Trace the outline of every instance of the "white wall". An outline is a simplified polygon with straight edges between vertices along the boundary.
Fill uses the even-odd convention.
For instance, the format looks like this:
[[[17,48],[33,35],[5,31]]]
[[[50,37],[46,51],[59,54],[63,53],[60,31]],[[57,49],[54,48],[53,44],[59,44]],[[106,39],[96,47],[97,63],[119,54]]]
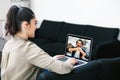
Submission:
[[[11,5],[16,4],[14,5],[19,5],[27,7],[29,7],[29,2],[27,1],[16,3],[12,3],[11,0],[0,0],[0,20],[5,20],[6,19],[6,15],[8,11],[11,6]]]
[[[11,5],[11,4],[10,0],[0,0],[0,37],[4,37],[4,28],[3,23],[4,23],[6,19],[6,15]]]
[[[17,2],[19,3],[15,2],[17,3],[12,3],[11,0],[0,0],[0,20],[3,19],[1,20],[6,19],[6,15],[8,11],[12,4],[13,6],[14,4],[20,6],[30,7],[29,6],[29,1]]]
[[[11,5],[11,1],[10,3],[11,0],[0,0],[0,21],[2,18],[2,20],[6,19],[6,15]]]
[[[10,7],[12,6],[10,5],[15,5],[22,6],[29,7],[29,1],[24,1],[20,2],[16,3],[18,2],[12,3],[11,0],[0,0],[0,37],[4,37],[4,32],[5,34],[4,29],[4,27],[6,19],[6,16]]]
[[[65,21],[74,23],[83,24],[89,24],[101,26],[112,27],[118,27],[119,29],[120,25],[120,0],[31,0],[31,8],[35,13],[37,17],[38,20],[41,21],[44,19],[54,20],[61,21]]]
[[[30,0],[31,5],[30,3],[31,8],[35,13],[38,20],[39,21],[41,22],[44,19],[55,20],[60,21],[64,21],[72,23],[85,24],[89,24],[101,26],[106,27],[115,27],[120,28],[119,24],[120,22],[120,0]],[[0,20],[4,20],[6,17],[7,12],[11,5],[11,0],[0,0]]]

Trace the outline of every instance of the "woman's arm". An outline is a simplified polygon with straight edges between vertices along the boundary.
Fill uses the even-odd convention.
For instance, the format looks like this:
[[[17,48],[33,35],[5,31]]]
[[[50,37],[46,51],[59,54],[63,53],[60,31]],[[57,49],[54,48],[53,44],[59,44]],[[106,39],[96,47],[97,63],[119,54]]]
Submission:
[[[49,53],[47,53],[43,50],[33,43],[30,43],[30,45],[29,43],[27,47],[26,50],[27,48],[26,52],[26,56],[29,62],[34,65],[44,69],[47,69],[53,72],[60,74],[65,74],[71,72],[71,71],[73,68],[72,64],[70,62],[72,61],[69,61],[63,62],[56,59],[55,59],[49,55],[47,54]],[[72,60],[74,61],[76,60]],[[76,62],[72,62],[74,63]]]

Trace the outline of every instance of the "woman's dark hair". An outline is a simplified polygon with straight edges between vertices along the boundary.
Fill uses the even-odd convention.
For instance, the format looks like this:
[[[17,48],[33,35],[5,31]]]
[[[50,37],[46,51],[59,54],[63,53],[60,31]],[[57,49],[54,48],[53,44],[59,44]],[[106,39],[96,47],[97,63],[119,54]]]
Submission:
[[[7,21],[5,25],[6,35],[8,35],[8,34],[12,36],[14,36],[17,32],[21,30],[21,24],[23,21],[27,21],[30,25],[31,18],[32,20],[35,16],[32,10],[26,7],[18,7],[15,5],[13,5],[9,10],[7,14]]]

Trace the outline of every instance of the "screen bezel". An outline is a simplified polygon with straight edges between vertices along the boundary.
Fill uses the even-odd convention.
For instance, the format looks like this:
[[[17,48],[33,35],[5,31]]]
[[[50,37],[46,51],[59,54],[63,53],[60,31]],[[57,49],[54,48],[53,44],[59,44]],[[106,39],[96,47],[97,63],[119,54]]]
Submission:
[[[66,50],[68,42],[68,40],[69,36],[76,37],[82,39],[80,38],[85,39],[86,39],[91,41],[89,54],[89,59],[84,61],[88,61],[87,62],[91,60],[92,47],[93,42],[93,38],[85,36],[78,35],[74,34],[69,34],[71,33],[67,34],[66,38],[65,51],[65,56],[72,57],[72,56],[67,55],[67,51]],[[83,58],[82,60],[84,60]],[[75,56],[75,58],[76,58],[76,57]],[[78,59],[78,58],[77,57],[77,59]],[[81,59],[80,58],[80,60],[81,60]]]

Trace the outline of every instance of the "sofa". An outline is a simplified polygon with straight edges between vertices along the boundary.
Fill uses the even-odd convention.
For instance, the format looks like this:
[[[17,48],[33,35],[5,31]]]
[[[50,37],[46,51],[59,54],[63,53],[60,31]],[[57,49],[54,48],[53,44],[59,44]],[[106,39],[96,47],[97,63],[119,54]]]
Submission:
[[[93,38],[92,52],[91,55],[91,61],[87,64],[81,67],[81,71],[80,75],[82,75],[80,80],[116,80],[120,80],[119,74],[118,74],[120,71],[120,42],[118,39],[119,32],[119,28],[111,28],[98,26],[92,25],[78,24],[70,23],[63,21],[57,21],[47,20],[43,20],[39,28],[38,27],[35,33],[35,36],[36,37],[28,39],[30,40],[36,44],[45,51],[51,56],[53,56],[59,54],[64,54],[65,52],[66,35],[69,33]],[[41,80],[42,80],[42,78],[45,78],[45,80],[50,80],[49,75],[53,74],[51,73],[53,72],[48,72],[47,75],[42,76],[42,77]],[[88,70],[86,72],[82,72],[83,68],[84,69]],[[74,79],[70,79],[68,80],[72,80]],[[96,73],[93,72],[96,71]],[[89,76],[88,77],[88,78],[85,77]],[[77,78],[76,80],[78,80]]]

